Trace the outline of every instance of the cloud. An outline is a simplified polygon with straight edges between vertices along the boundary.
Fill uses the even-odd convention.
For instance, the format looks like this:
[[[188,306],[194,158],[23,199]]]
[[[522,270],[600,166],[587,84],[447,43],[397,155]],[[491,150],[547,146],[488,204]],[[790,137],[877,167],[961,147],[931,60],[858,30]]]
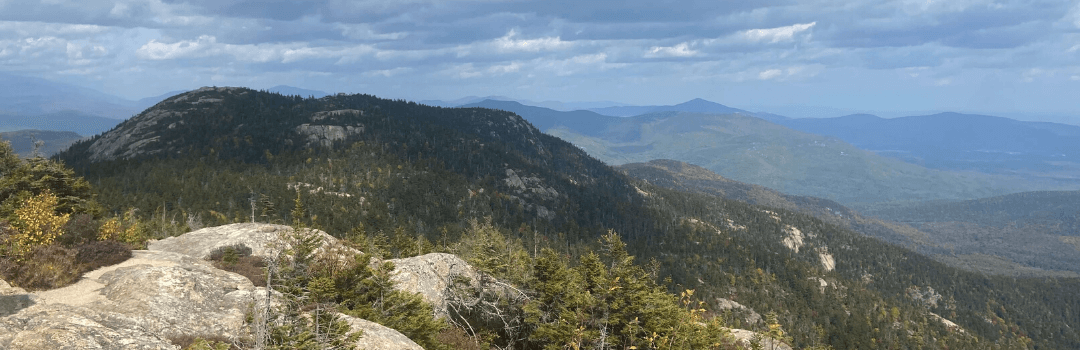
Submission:
[[[565,49],[571,47],[571,43],[563,41],[558,37],[545,37],[534,39],[514,39],[518,35],[515,30],[511,30],[507,35],[494,40],[494,44],[500,51],[507,52],[533,52],[559,50]]]
[[[816,25],[816,22],[810,22],[812,23],[798,24],[782,27],[763,29],[752,29],[739,32],[738,36],[750,42],[765,42],[769,43],[786,42],[792,41],[796,35],[812,28]]]
[[[685,42],[669,47],[653,46],[645,53],[644,57],[648,58],[669,57],[691,57],[700,55],[701,53],[690,48],[690,44]]]
[[[948,78],[953,89],[968,88],[980,73],[991,73],[1012,84],[1031,76],[1031,86],[1054,83],[1075,85],[1080,37],[1080,2],[1053,0],[898,0],[866,1],[802,0],[728,1],[689,0],[673,3],[641,0],[606,1],[532,0],[310,0],[158,0],[0,1],[0,70],[107,87],[138,98],[149,89],[163,92],[205,84],[289,84],[330,91],[438,95],[488,94],[515,91],[576,97],[604,93],[615,99],[620,92],[653,99],[645,87],[663,86],[666,94],[693,94],[721,83],[770,85],[831,83],[835,86],[860,86],[860,77],[839,72],[873,72],[878,84],[864,89],[885,91],[891,78],[922,89]],[[1030,75],[1033,67],[1056,74]]]

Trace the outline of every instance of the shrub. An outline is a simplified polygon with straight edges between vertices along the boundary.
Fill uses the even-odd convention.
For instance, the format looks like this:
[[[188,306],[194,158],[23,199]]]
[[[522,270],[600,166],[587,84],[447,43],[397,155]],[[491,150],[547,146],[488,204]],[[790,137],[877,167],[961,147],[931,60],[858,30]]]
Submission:
[[[76,246],[85,244],[97,240],[99,224],[94,219],[92,215],[86,214],[73,214],[66,224],[63,226],[61,235],[57,238],[57,242],[66,246]]]
[[[82,262],[83,271],[92,271],[104,266],[114,265],[122,262],[132,257],[131,248],[123,243],[115,241],[92,241],[76,247],[77,251],[76,257],[77,261]]]
[[[209,336],[199,337],[188,335],[182,335],[169,338],[171,344],[179,347],[184,350],[240,350],[241,348],[227,338],[219,336]]]
[[[220,247],[212,250],[207,259],[213,262],[213,265],[217,268],[239,274],[248,278],[255,286],[262,287],[266,287],[266,265],[263,258],[251,256],[252,249],[244,244],[236,244],[234,245]]]
[[[76,263],[76,250],[54,245],[36,247],[21,256],[21,260],[6,258],[0,259],[0,273],[6,281],[16,286],[30,290],[44,290],[62,287],[77,281],[83,272]]]
[[[61,234],[62,228],[68,221],[70,214],[57,215],[56,210],[59,199],[48,190],[38,195],[31,197],[23,203],[22,207],[17,208],[14,212],[16,218],[15,225],[19,232],[12,237],[16,255],[26,254],[40,246],[49,246]]]
[[[245,256],[237,259],[236,263],[227,263],[220,261],[215,261],[214,266],[220,269],[236,273],[246,277],[257,287],[266,287],[266,265],[264,259],[252,256]]]
[[[246,257],[252,255],[252,249],[242,243],[238,243],[233,245],[218,247],[211,251],[207,259],[213,261],[221,261],[229,263],[235,263],[241,257]]]

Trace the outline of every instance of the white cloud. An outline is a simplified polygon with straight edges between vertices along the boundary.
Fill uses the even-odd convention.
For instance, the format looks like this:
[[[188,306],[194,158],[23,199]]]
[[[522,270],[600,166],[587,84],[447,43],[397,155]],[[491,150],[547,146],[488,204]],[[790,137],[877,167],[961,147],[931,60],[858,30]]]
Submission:
[[[684,42],[677,45],[669,47],[654,46],[645,53],[644,57],[649,58],[672,57],[691,57],[700,55],[700,52],[697,51],[690,48],[690,43]]]
[[[778,69],[768,69],[770,70],[761,71],[763,72],[759,73],[758,78],[762,80],[768,80],[773,79],[779,77],[783,75],[783,71]]]
[[[782,69],[775,68],[762,71],[756,77],[760,80],[788,80],[812,77],[817,75],[824,70],[824,65],[804,65],[802,66],[793,66]]]
[[[507,35],[494,40],[494,44],[500,51],[507,52],[533,52],[559,50],[571,47],[572,43],[561,40],[559,36],[553,37],[546,37],[534,39],[523,39],[519,40],[514,38],[518,35],[515,30],[511,30]]]
[[[412,71],[414,69],[407,67],[399,67],[391,69],[386,69],[364,72],[363,75],[371,77],[377,76],[386,77],[390,77],[404,73]]]
[[[765,29],[753,29],[740,32],[737,35],[747,41],[754,42],[760,42],[775,43],[783,41],[792,41],[795,35],[808,30],[815,26],[816,22],[801,24],[796,24],[789,26]]]
[[[140,47],[136,52],[141,58],[155,60],[162,60],[203,56],[210,48],[216,44],[216,37],[206,35],[202,35],[197,40],[189,41],[180,41],[175,43],[169,44],[159,42],[155,39]]]
[[[211,57],[216,56],[231,56],[236,60],[247,62],[270,62],[293,63],[309,59],[336,58],[339,65],[355,63],[365,56],[377,54],[378,50],[369,45],[338,46],[322,47],[310,47],[305,43],[257,44],[248,44],[240,45],[219,43],[215,36],[203,35],[195,40],[187,40],[168,44],[152,40],[135,51],[140,58],[152,60],[164,60]]]

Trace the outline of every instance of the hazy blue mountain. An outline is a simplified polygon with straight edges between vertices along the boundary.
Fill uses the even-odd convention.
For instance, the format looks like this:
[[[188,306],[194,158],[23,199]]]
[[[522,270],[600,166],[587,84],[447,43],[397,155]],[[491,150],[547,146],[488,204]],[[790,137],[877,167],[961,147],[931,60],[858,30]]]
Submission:
[[[143,98],[134,102],[140,110],[144,110],[151,107],[164,100],[170,97],[175,96],[188,91],[189,90],[175,90],[160,95],[149,97]]]
[[[127,118],[141,111],[135,102],[90,89],[43,79],[0,73],[0,113],[11,115],[36,115],[72,111],[77,111],[83,114],[120,119]]]
[[[591,111],[581,110],[565,112],[542,107],[530,106],[514,101],[501,101],[488,99],[479,102],[462,105],[461,108],[478,107],[502,110],[515,113],[525,118],[542,132],[553,128],[564,127],[577,131],[590,136],[600,136],[607,135],[608,126],[620,122],[623,118],[602,115]]]
[[[728,114],[737,113],[756,117],[775,122],[781,120],[787,120],[788,118],[777,114],[767,113],[752,112],[727,106],[717,103],[699,98],[682,103],[674,105],[652,106],[623,106],[600,108],[592,108],[591,111],[604,115],[619,117],[626,117],[658,112],[683,112],[713,114]]]
[[[14,150],[19,156],[28,158],[34,156],[34,142],[41,142],[41,146],[37,150],[39,156],[48,157],[65,149],[69,146],[83,137],[73,132],[66,131],[24,130],[18,130],[20,131],[0,132],[0,139],[5,140],[10,142]]]
[[[286,85],[279,85],[267,89],[267,91],[279,93],[285,95],[306,97],[310,97],[321,98],[330,94],[322,91],[305,89]]]
[[[28,129],[59,131],[68,131],[87,136],[95,135],[109,130],[124,121],[120,119],[108,118],[72,111],[63,111],[36,115],[16,115],[0,114],[0,131],[12,131]]]
[[[723,114],[708,114],[685,112],[662,112],[629,117],[611,117],[588,111],[562,112],[513,102],[489,100],[464,106],[498,109],[517,113],[542,131],[567,140],[607,163],[615,165],[661,159],[672,159],[699,165],[731,179],[773,188],[785,193],[826,198],[850,205],[895,201],[912,201],[938,199],[971,199],[1007,193],[1040,189],[1062,189],[1054,184],[1032,184],[1006,177],[975,174],[964,174],[930,169],[862,150],[843,141],[798,131],[741,113]]]
[[[824,119],[792,119],[777,122],[800,131],[836,137],[858,147],[932,168],[1060,179],[1080,179],[1080,126],[1042,122],[1028,122],[999,117],[953,113],[886,119],[864,114]]]
[[[489,96],[483,97],[471,96],[467,96],[462,98],[450,101],[438,100],[427,100],[419,101],[419,103],[431,106],[450,107],[462,107],[466,105],[474,105],[487,100],[515,102],[528,106],[541,107],[563,112],[570,111],[587,110],[593,108],[601,108],[619,106],[626,106],[628,104],[610,101],[584,101],[572,102],[554,101],[550,100],[546,101],[535,101],[523,99],[516,99],[504,96]]]

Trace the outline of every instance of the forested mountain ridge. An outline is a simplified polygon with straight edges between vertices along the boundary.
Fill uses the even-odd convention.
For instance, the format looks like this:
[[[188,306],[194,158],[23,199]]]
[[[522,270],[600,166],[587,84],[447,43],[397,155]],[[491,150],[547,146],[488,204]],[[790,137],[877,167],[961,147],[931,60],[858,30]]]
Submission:
[[[823,221],[920,252],[955,267],[993,274],[1034,277],[1043,276],[1062,276],[1077,277],[1080,253],[1080,227],[1077,220],[1077,205],[1080,201],[1077,192],[1031,192],[962,202],[909,204],[875,211],[868,216],[826,199],[789,195],[759,186],[727,179],[701,167],[672,160],[655,160],[647,163],[630,163],[617,167],[629,175],[656,185],[684,191],[706,193],[768,207],[780,208],[811,215]]]
[[[923,246],[930,243],[926,234],[908,226],[890,223],[865,216],[832,200],[812,197],[785,194],[765,187],[733,180],[725,178],[707,169],[691,164],[673,160],[660,159],[642,163],[628,163],[616,167],[632,177],[643,180],[655,185],[688,192],[699,192],[760,206],[778,208],[810,215],[830,224],[842,227],[898,245],[911,248]]]
[[[861,148],[935,169],[971,171],[995,174],[1006,174],[1047,181],[1055,181],[1076,186],[1076,179],[1080,172],[1080,155],[1075,152],[1080,146],[1080,126],[1055,123],[1022,121],[1001,117],[955,113],[940,113],[932,115],[912,116],[886,119],[871,115],[862,114],[831,118],[808,118],[783,120],[778,123],[800,131],[836,137]]]
[[[1056,189],[1057,183],[1035,183],[1009,176],[935,170],[866,151],[836,138],[806,133],[742,113],[717,114],[669,111],[626,117],[610,117],[587,111],[563,112],[511,102],[489,100],[471,105],[506,110],[519,114],[545,132],[573,143],[593,156],[611,165],[649,161],[655,159],[673,159],[701,166],[728,178],[771,188],[785,193],[829,199],[851,206],[885,202],[948,199],[970,199],[1021,191],[1041,189]]]
[[[475,108],[447,109],[360,95],[335,95],[313,100],[251,90],[207,88],[171,98],[105,134],[80,143],[59,155],[99,190],[99,198],[108,211],[134,213],[163,226],[185,221],[210,225],[255,220],[266,222],[292,222],[295,203],[303,203],[310,224],[394,257],[416,255],[454,245],[475,220],[490,220],[509,241],[518,241],[533,257],[545,247],[567,258],[582,257],[599,248],[597,239],[613,229],[627,244],[627,251],[659,278],[670,278],[669,290],[696,289],[695,297],[729,323],[751,328],[764,326],[722,311],[718,306],[731,299],[762,313],[774,312],[797,348],[825,345],[838,349],[893,348],[981,349],[986,348],[1072,348],[1079,344],[1075,279],[1029,280],[994,279],[946,267],[927,258],[805,215],[702,194],[678,192],[632,179],[559,139],[543,134],[513,113]],[[930,312],[956,321],[965,331],[950,329]],[[513,280],[516,266],[496,265]]]
[[[1080,191],[1042,191],[1019,193],[973,200],[952,202],[915,203],[893,206],[883,206],[867,213],[889,220],[910,224],[932,235],[939,244],[948,249],[951,264],[961,264],[986,272],[1001,272],[1015,275],[1046,274],[1048,270],[1067,271],[1074,276],[1080,272]]]

